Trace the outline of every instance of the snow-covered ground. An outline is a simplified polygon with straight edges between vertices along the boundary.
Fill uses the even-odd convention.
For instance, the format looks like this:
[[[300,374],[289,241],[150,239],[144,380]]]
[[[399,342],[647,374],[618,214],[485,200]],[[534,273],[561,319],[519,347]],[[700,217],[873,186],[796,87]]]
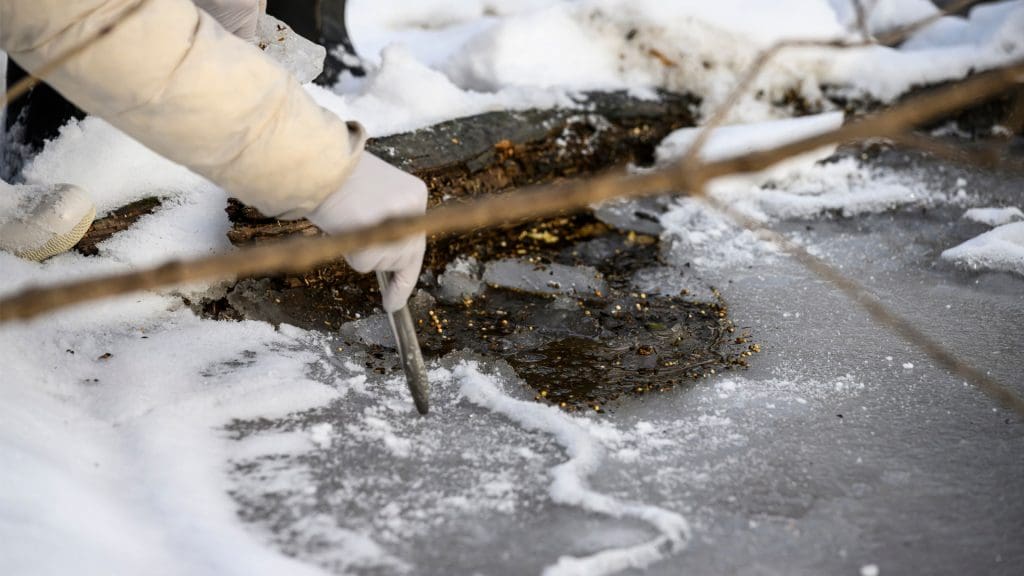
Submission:
[[[597,574],[646,569],[652,573],[1019,573],[1024,563],[1018,481],[1024,471],[1022,422],[939,369],[808,272],[699,204],[681,200],[663,217],[665,260],[721,289],[738,324],[749,326],[766,353],[746,372],[701,382],[691,389],[620,402],[609,415],[571,415],[534,403],[508,367],[488,358],[456,354],[431,365],[435,412],[425,420],[414,415],[399,376],[366,372],[357,350],[339,348],[330,336],[255,322],[216,322],[197,318],[180,298],[217,290],[204,284],[86,305],[27,323],[0,325],[0,574],[279,574],[364,573]],[[570,105],[577,90],[626,89],[650,98],[655,88],[694,90],[714,107],[759,50],[783,38],[855,38],[848,6],[840,0],[788,0],[784,2],[587,0],[575,1],[351,1],[350,23],[356,44],[374,70],[366,80],[345,79],[334,91],[308,87],[321,103],[379,136],[493,109]],[[961,356],[1021,391],[1024,270],[1021,178],[979,174],[892,154],[869,164],[850,157],[823,164],[798,163],[771,174],[772,182],[721,182],[712,192],[790,236],[863,283]],[[0,252],[0,292],[229,249],[223,190],[140,147],[97,118],[70,125],[25,171],[30,182],[74,182],[92,192],[102,212],[153,194],[165,199],[162,208],[104,244],[101,258],[67,254],[36,265]],[[945,80],[1024,56],[1024,1],[977,7],[969,20],[943,19],[897,50],[878,47],[842,53],[816,49],[787,53],[767,71],[732,120],[756,123],[787,116],[787,107],[772,105],[792,90],[827,110],[818,88],[824,84],[887,101],[915,84]],[[891,29],[930,11],[923,1],[879,1],[868,25],[878,32]],[[771,124],[723,131],[718,146],[773,139]],[[692,132],[666,140],[661,158],[680,154]]]

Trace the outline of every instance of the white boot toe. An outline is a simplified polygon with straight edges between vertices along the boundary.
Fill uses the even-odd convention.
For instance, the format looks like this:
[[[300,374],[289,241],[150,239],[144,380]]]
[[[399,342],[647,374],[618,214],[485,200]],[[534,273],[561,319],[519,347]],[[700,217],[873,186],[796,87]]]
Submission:
[[[79,187],[67,184],[49,186],[31,185],[12,186],[4,184],[0,186],[0,249],[29,260],[40,261],[71,249],[87,232],[95,216],[95,205]]]

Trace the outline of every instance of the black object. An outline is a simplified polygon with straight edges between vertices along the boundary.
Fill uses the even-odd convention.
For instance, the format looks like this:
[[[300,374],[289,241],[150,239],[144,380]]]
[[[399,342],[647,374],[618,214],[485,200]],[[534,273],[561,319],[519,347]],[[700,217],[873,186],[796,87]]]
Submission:
[[[304,37],[324,45],[328,50],[323,73],[315,80],[319,85],[332,86],[345,71],[360,78],[366,74],[349,36],[346,23],[346,0],[268,0],[267,12],[285,22],[296,32]]]
[[[24,95],[8,104],[5,114],[4,136],[5,144],[11,147],[4,146],[5,157],[0,160],[4,168],[2,176],[6,178],[14,178],[24,162],[42,149],[46,141],[55,138],[59,133],[60,128],[73,118],[82,119],[86,114],[45,83],[39,83]],[[6,81],[8,88],[30,75],[13,61],[8,60]]]

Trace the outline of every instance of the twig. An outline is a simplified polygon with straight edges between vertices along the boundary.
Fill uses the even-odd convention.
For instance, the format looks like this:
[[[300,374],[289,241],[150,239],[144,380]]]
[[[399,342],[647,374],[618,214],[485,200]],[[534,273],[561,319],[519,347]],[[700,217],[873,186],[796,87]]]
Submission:
[[[30,289],[0,301],[0,322],[30,318],[59,308],[96,299],[177,284],[225,277],[303,271],[359,248],[389,242],[418,233],[449,234],[522,219],[578,209],[591,204],[618,197],[640,197],[678,189],[708,200],[703,189],[708,180],[732,174],[759,171],[787,158],[827,145],[878,137],[895,138],[914,127],[996,95],[1010,86],[1024,81],[1024,61],[990,71],[929,94],[917,96],[886,111],[820,135],[806,138],[771,149],[719,161],[700,163],[698,153],[708,134],[725,116],[767,62],[784,47],[817,45],[821,42],[787,42],[762,53],[683,159],[661,170],[633,176],[610,174],[557,187],[543,186],[466,205],[442,207],[422,216],[397,219],[332,237],[295,239],[188,262],[172,262],[152,269],[49,287]],[[983,373],[962,362],[840,272],[773,231],[760,231],[810,270],[835,285],[880,322],[919,347],[941,366],[968,380],[1007,407],[1024,416],[1024,400]],[[146,1],[141,0],[115,22],[37,71],[37,77],[44,77],[108,33]],[[19,83],[3,97],[5,103],[29,90],[31,83]],[[718,208],[753,230],[759,226],[724,206]],[[904,28],[905,35],[931,23],[926,21]],[[827,46],[846,47],[858,44],[826,41]]]
[[[985,373],[959,360],[941,344],[927,335],[903,317],[890,310],[864,287],[840,272],[835,268],[775,231],[764,228],[760,224],[713,197],[705,196],[702,200],[711,203],[715,209],[725,214],[738,224],[758,234],[762,239],[772,242],[810,271],[835,286],[866,311],[876,321],[894,331],[905,340],[916,345],[940,366],[968,382],[972,383],[1006,408],[1024,417],[1024,398],[999,383]]]
[[[1021,134],[1024,129],[1024,87],[1018,89],[1016,96],[1013,99],[1009,113],[1004,121],[1005,127],[1009,130],[1011,134]]]
[[[681,161],[659,170],[637,175],[609,174],[556,186],[540,186],[463,205],[444,206],[420,216],[395,219],[335,236],[296,239],[244,249],[187,262],[176,261],[152,269],[41,288],[32,288],[0,301],[0,322],[29,318],[66,306],[110,296],[182,283],[228,277],[303,271],[366,246],[390,242],[418,233],[444,235],[533,217],[546,216],[619,197],[638,197],[679,190],[697,190],[707,181],[727,175],[760,171],[784,159],[828,145],[879,137],[891,137],[1002,92],[1008,87],[1024,80],[1024,61],[980,74],[940,90],[914,97],[886,111],[867,117],[826,133],[801,139],[769,150],[758,151],[742,156],[704,163],[693,169]]]
[[[974,148],[967,148],[951,144],[939,139],[911,132],[892,136],[886,139],[895,144],[925,152],[935,156],[956,162],[984,169],[998,169],[1017,172],[1024,169],[1024,164],[1020,161],[1009,161],[1002,156],[1004,145],[987,145]]]
[[[903,26],[876,38],[878,43],[888,46],[893,46],[900,43],[918,31],[929,26],[944,17],[954,15],[972,6],[981,2],[983,0],[959,0],[959,1],[932,15],[916,22]]]

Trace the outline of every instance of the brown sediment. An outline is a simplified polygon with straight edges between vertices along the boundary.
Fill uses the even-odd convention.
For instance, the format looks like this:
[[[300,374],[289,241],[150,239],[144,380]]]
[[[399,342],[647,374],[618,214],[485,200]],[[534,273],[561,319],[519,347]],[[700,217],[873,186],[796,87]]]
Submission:
[[[492,228],[430,241],[424,270],[434,279],[457,257],[471,257],[483,263],[511,257],[535,264],[587,265],[597,269],[609,286],[607,293],[550,296],[489,286],[479,295],[452,304],[436,300],[437,283],[426,281],[419,284],[424,293],[411,304],[425,356],[430,360],[456,350],[467,350],[506,360],[542,400],[571,409],[606,410],[607,403],[621,396],[664,391],[720,371],[745,365],[749,347],[735,343],[740,331],[729,321],[727,308],[721,300],[696,301],[681,294],[643,295],[630,287],[634,274],[640,269],[659,266],[658,237],[616,229],[586,212]],[[397,164],[427,181],[431,205],[462,201],[523,186],[594,173],[624,163],[650,163],[655,146],[672,130],[693,125],[695,99],[669,95],[658,101],[640,101],[621,95],[603,95],[588,109],[493,113],[449,122],[421,131],[371,141],[367,148],[385,159],[402,158]],[[236,295],[206,307],[215,314],[284,322],[335,333],[343,324],[372,314],[379,306],[376,286],[371,276],[357,275],[340,262],[303,274],[249,281],[244,298]],[[316,233],[316,229],[306,222],[277,222],[235,202],[228,210],[234,225],[229,237],[238,245],[287,235]],[[383,353],[371,354],[378,372],[396,369]],[[601,244],[602,258],[595,257],[595,244]]]
[[[445,122],[423,130],[370,140],[366,149],[424,179],[430,192],[430,205],[463,201],[524,186],[595,173],[625,163],[650,163],[654,148],[670,131],[695,124],[696,98],[664,93],[656,100],[639,100],[622,93],[594,94],[578,109],[533,110],[521,112],[497,112]],[[333,327],[371,312],[376,305],[375,279],[353,272],[342,260],[303,274],[268,278],[266,283],[284,308],[303,308],[299,324],[308,327]],[[438,274],[455,256],[476,254],[479,246],[491,246],[508,236],[530,235],[530,230],[558,229],[560,238],[571,239],[590,230],[577,229],[578,222],[568,215],[528,224],[500,227],[442,239],[429,238],[424,268]],[[233,244],[242,245],[296,235],[311,235],[320,233],[308,220],[282,221],[265,217],[252,208],[232,200],[227,210],[233,226],[228,235]],[[590,226],[604,226],[591,219]]]

